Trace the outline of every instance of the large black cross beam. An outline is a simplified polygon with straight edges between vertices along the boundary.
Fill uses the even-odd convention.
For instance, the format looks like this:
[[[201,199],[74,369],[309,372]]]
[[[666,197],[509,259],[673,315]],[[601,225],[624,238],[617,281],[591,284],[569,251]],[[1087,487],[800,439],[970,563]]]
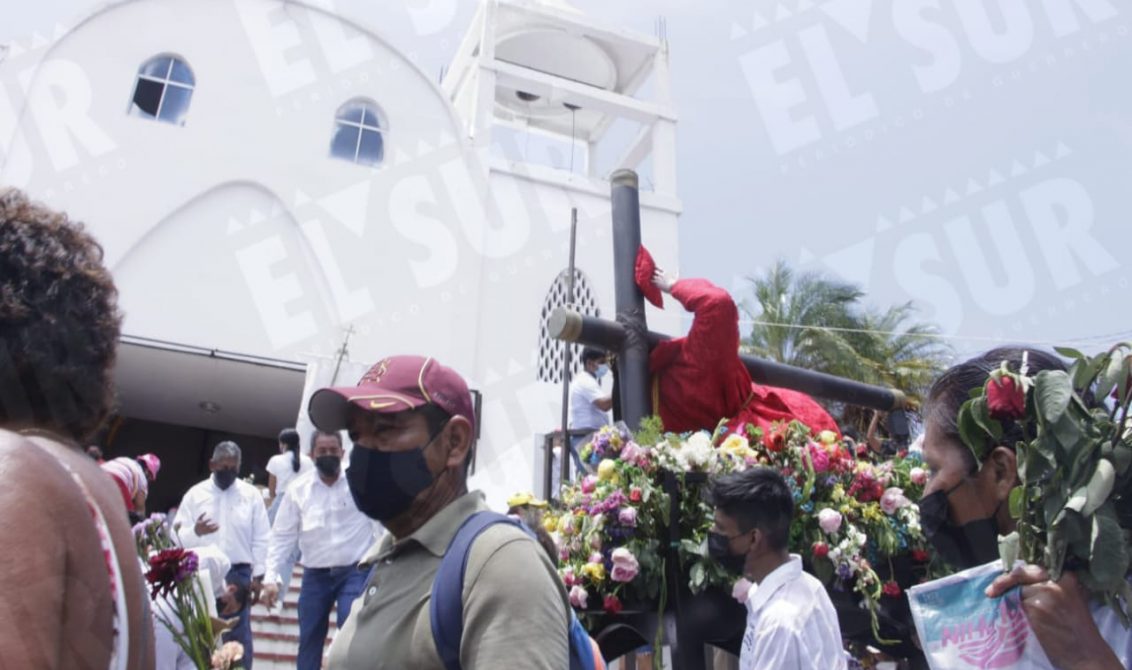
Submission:
[[[641,241],[638,178],[632,170],[619,170],[611,176],[612,222],[616,314],[616,322],[588,316],[566,308],[558,308],[551,314],[548,324],[549,335],[558,339],[618,352],[618,386],[622,418],[631,429],[638,429],[641,420],[652,413],[649,385],[648,359],[650,348],[671,336],[648,331],[644,313],[644,299],[635,282],[635,260]],[[795,390],[834,401],[887,411],[906,407],[906,397],[898,390],[870,385],[823,373],[787,365],[742,354],[740,358],[756,382]]]

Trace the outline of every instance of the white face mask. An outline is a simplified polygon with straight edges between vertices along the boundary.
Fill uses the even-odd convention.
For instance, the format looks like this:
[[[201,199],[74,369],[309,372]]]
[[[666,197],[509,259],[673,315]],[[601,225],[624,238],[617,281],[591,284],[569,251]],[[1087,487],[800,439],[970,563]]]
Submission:
[[[597,367],[594,373],[595,378],[600,379],[604,376],[609,372],[609,366],[606,364],[602,364]]]

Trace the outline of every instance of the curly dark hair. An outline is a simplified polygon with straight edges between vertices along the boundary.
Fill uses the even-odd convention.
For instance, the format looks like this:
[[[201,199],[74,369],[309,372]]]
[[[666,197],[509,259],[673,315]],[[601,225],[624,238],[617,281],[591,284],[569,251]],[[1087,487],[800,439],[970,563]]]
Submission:
[[[67,216],[32,202],[18,189],[0,189],[0,425],[13,429],[33,427],[48,429],[79,441],[87,440],[101,425],[112,409],[112,373],[122,317],[117,307],[117,291],[110,274],[102,263],[103,249],[77,222],[70,221]]]

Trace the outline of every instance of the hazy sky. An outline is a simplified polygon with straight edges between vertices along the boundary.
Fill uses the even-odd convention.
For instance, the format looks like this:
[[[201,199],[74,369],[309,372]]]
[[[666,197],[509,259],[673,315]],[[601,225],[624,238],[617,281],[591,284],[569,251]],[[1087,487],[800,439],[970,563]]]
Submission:
[[[680,227],[681,274],[711,278],[744,299],[742,279],[781,258],[862,283],[876,307],[912,300],[949,333],[959,354],[975,353],[1000,341],[1075,343],[1088,350],[1132,334],[1124,308],[1132,275],[1132,236],[1128,227],[1132,95],[1126,78],[1132,64],[1127,9],[1113,0],[969,3],[919,0],[645,1],[574,0],[574,6],[608,25],[653,34],[657,16],[666,17],[673,91],[678,111],[678,192],[685,208]],[[326,0],[332,7],[367,24],[433,74],[448,62],[476,7],[472,0]],[[36,31],[50,37],[57,22],[68,23],[101,4],[87,0],[4,1],[0,40],[28,42]]]

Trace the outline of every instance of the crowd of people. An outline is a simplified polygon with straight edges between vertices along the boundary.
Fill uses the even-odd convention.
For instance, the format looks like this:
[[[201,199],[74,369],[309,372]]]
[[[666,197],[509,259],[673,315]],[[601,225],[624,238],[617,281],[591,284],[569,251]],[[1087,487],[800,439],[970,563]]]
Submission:
[[[306,455],[294,429],[279,434],[280,453],[269,461],[269,498],[240,478],[243,454],[236,442],[222,441],[212,449],[208,477],[187,490],[171,523],[179,542],[199,555],[199,570],[213,586],[220,616],[234,618],[224,637],[243,644],[245,669],[255,660],[248,613],[255,602],[271,607],[282,598],[296,560],[305,567],[299,598],[299,668],[321,668],[330,612],[336,606],[338,629],[328,652],[329,668],[563,669],[580,656],[600,667],[591,643],[578,644],[576,618],[556,566],[553,541],[504,515],[491,513],[482,494],[467,487],[477,421],[467,383],[457,372],[428,356],[392,356],[376,362],[356,385],[315,391],[307,407],[316,429]],[[0,660],[14,668],[176,668],[177,652],[167,632],[155,626],[154,610],[168,606],[148,596],[130,525],[145,512],[147,491],[162,466],[154,454],[104,460],[83,447],[111,412],[113,368],[121,318],[113,281],[102,263],[100,247],[78,224],[10,189],[0,193],[0,468],[5,476],[0,542],[21,552],[0,564]],[[787,543],[794,502],[781,473],[758,466],[712,483],[715,518],[707,549],[720,565],[750,582],[741,668],[845,668],[838,618],[821,583],[806,573]],[[1063,369],[1060,359],[1031,349],[998,349],[952,368],[938,379],[927,397],[922,453],[931,473],[920,506],[924,531],[942,557],[959,568],[995,560],[998,536],[1014,527],[1006,501],[1018,478],[1011,435],[977,458],[959,439],[958,407],[1001,361],[1018,368],[1026,351],[1030,368]],[[657,270],[652,281],[696,314],[691,333],[654,349],[650,362],[660,417],[675,430],[709,427],[723,415],[766,426],[786,416],[836,430],[827,413],[805,395],[755,384],[736,362],[735,307],[727,293],[701,280],[677,280]],[[991,596],[1019,586],[1030,624],[1054,666],[1063,670],[1125,668],[1132,662],[1132,638],[1110,609],[1088,601],[1071,570],[1055,581],[1035,566],[1007,572],[990,589]],[[573,395],[575,429],[593,429],[608,421],[612,400],[599,383],[608,369],[604,352],[587,351]],[[342,433],[354,445],[347,458]]]

